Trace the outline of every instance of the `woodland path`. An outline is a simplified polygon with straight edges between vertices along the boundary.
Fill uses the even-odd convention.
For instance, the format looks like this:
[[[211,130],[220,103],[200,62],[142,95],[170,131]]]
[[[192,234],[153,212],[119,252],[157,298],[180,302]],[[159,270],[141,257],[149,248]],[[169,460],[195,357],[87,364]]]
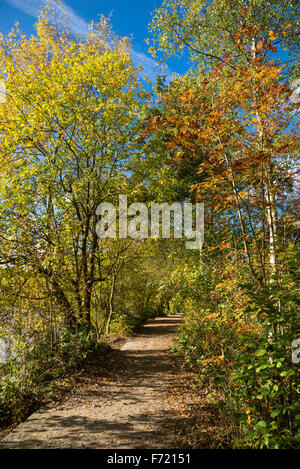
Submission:
[[[120,359],[117,367],[108,376],[91,379],[89,385],[77,388],[56,405],[41,408],[16,428],[0,442],[0,449],[9,448],[47,449],[64,448],[134,449],[151,448],[173,448],[172,432],[167,429],[175,424],[178,417],[172,403],[168,397],[169,386],[180,372],[174,365],[171,355],[172,339],[181,320],[181,314],[167,317],[157,318],[142,327],[139,334],[129,338],[120,348]]]

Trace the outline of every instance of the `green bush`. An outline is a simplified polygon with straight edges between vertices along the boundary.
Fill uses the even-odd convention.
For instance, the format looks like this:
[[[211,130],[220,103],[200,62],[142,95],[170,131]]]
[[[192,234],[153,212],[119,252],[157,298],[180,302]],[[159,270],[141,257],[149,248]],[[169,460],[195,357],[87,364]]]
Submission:
[[[54,344],[50,334],[33,344],[29,348],[21,359],[10,359],[7,365],[2,366],[2,377],[0,380],[0,422],[15,422],[27,414],[40,403],[45,396],[49,397],[53,396],[53,383],[55,379],[65,374],[71,370],[81,365],[88,356],[93,353],[102,353],[105,347],[96,342],[92,333],[84,329],[72,332],[67,329],[61,329],[59,333],[59,338]]]
[[[300,444],[299,364],[292,363],[292,342],[300,337],[299,292],[297,285],[297,277],[299,266],[296,247],[286,252],[283,260],[279,259],[281,263],[278,276],[272,278],[270,283],[264,287],[251,283],[238,285],[242,299],[239,303],[235,301],[230,290],[218,294],[216,286],[212,285],[203,297],[197,298],[182,293],[186,290],[179,289],[174,296],[175,308],[179,304],[185,315],[184,323],[173,352],[182,354],[189,367],[196,372],[203,387],[215,393],[217,402],[228,425],[233,447],[270,448],[298,448]],[[203,292],[200,284],[198,291]],[[219,301],[215,302],[217,294]]]

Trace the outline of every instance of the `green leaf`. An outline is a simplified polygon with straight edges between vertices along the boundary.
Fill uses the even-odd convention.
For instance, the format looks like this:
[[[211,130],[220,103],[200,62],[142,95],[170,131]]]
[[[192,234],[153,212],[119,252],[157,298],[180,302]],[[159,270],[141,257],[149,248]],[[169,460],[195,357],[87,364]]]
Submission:
[[[262,356],[266,354],[266,350],[264,349],[258,349],[255,353],[256,356],[258,357]]]
[[[271,412],[271,417],[274,418],[278,416],[280,414],[281,410],[282,409],[276,409]]]
[[[267,425],[265,421],[262,420],[258,422],[254,427],[254,428],[256,431],[264,433],[266,430]]]

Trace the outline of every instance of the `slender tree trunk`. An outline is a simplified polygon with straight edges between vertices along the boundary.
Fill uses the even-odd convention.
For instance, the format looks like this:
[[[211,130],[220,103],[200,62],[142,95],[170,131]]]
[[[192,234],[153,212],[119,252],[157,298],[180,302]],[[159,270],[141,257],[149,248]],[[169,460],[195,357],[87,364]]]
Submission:
[[[109,300],[109,313],[106,325],[106,334],[110,333],[109,332],[110,324],[112,319],[113,313],[113,301],[115,288],[116,274],[117,273],[113,272],[112,277],[111,287],[110,291]]]
[[[276,247],[277,217],[275,203],[275,198],[272,189],[273,183],[272,176],[271,163],[268,163],[265,168],[264,188],[266,199],[266,207],[267,221],[269,229],[269,255],[270,277],[270,281],[272,281],[272,276],[276,275],[277,271],[276,260]]]
[[[268,225],[269,236],[269,258],[270,276],[270,280],[272,283],[272,277],[277,273],[276,260],[276,233],[277,229],[276,222],[277,217],[275,203],[275,198],[273,188],[273,180],[271,156],[270,156],[267,162],[263,164],[263,191],[266,202],[266,217]],[[264,125],[258,110],[257,94],[254,90],[254,99],[256,110],[256,116],[258,124],[258,140],[259,148],[262,153],[266,153],[264,130]],[[252,39],[252,56],[254,60],[256,57],[257,51],[255,38]]]

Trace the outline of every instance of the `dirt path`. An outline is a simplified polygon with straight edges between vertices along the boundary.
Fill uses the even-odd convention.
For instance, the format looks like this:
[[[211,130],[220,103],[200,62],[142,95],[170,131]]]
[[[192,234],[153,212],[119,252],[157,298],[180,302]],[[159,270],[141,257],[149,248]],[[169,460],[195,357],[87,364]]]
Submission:
[[[174,423],[177,416],[167,396],[170,383],[178,372],[172,364],[170,353],[172,339],[181,319],[180,314],[165,318],[158,318],[150,322],[143,327],[140,334],[129,339],[121,348],[121,359],[116,372],[106,379],[95,379],[91,385],[77,390],[58,405],[40,409],[14,430],[0,442],[0,448],[44,448],[105,448],[122,449],[145,448],[173,448],[172,432],[168,432],[168,427]]]

